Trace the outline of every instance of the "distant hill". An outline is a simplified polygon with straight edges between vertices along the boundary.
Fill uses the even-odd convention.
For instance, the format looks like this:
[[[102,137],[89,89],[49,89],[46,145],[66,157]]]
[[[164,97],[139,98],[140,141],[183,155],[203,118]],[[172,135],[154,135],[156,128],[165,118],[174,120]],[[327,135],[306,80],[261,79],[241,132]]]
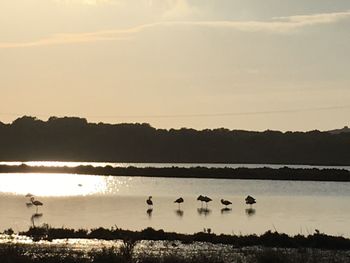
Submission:
[[[74,161],[149,162],[181,162],[204,163],[255,163],[288,164],[339,165],[350,165],[350,133],[336,133],[315,131],[305,132],[285,132],[273,131],[257,132],[237,130],[217,129],[196,130],[192,129],[156,129],[145,123],[141,124],[120,124],[88,123],[85,119],[68,117],[62,118],[51,117],[47,122],[26,116],[16,120],[11,124],[0,124],[0,160],[51,160]]]
[[[327,131],[332,134],[349,133],[350,132],[350,128],[347,126],[345,126],[345,127],[341,129],[338,129]]]

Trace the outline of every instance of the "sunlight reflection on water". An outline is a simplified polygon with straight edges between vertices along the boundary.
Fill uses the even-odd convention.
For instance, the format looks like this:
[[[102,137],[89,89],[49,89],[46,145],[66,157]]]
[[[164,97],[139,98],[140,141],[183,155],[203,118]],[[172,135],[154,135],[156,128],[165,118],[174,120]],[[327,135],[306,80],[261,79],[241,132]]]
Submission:
[[[23,174],[16,173],[12,174],[0,174],[0,192],[20,195],[24,195],[28,193],[38,196],[81,196],[107,192],[106,191],[107,187],[107,182],[104,177],[87,175],[65,174],[53,174],[39,173]]]
[[[350,183],[253,180],[239,180],[143,177],[78,175],[74,174],[34,174],[0,174],[0,231],[11,227],[17,231],[27,230],[29,226],[46,223],[55,227],[89,228],[117,226],[124,229],[139,230],[149,227],[184,233],[192,233],[201,231],[205,228],[211,228],[215,233],[240,234],[263,233],[268,230],[276,230],[291,234],[304,233],[313,233],[315,228],[330,234],[350,236],[348,225],[350,221]],[[25,197],[28,192],[45,204],[38,208],[28,205],[29,199]],[[199,194],[210,196],[213,200],[205,210],[197,200]],[[257,203],[251,208],[245,204],[244,199],[248,194],[257,198]],[[149,194],[153,196],[154,207],[151,213],[145,201]],[[233,204],[226,210],[220,202],[221,198],[230,200]],[[181,196],[186,201],[179,206],[173,201]]]

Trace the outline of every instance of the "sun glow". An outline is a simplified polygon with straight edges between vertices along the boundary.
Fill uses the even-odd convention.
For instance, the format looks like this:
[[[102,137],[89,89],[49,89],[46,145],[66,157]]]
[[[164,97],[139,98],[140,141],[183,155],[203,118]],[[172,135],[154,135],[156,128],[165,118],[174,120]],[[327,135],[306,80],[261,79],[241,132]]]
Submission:
[[[107,188],[107,183],[104,177],[100,176],[70,174],[55,174],[34,173],[30,174],[0,174],[1,181],[0,188],[0,192],[20,195],[24,195],[28,193],[38,196],[78,196],[96,194],[105,192]]]

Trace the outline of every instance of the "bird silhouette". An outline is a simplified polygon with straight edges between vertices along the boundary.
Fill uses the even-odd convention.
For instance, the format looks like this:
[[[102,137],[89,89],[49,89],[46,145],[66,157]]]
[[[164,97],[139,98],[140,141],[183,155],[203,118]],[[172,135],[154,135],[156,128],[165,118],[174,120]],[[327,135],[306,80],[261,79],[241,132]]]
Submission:
[[[212,201],[212,199],[207,196],[204,196],[203,200],[206,204],[206,209],[208,207],[208,203]]]
[[[32,198],[30,199],[32,204],[35,206],[36,206],[36,214],[38,212],[38,208],[39,206],[43,206],[43,203],[39,201],[34,199],[34,197],[30,197]]]
[[[206,208],[208,204],[208,202],[212,201],[212,199],[207,196],[204,196],[200,195],[200,197],[199,195],[197,199],[199,202],[200,200],[203,207],[203,202],[207,203],[206,204]]]
[[[245,198],[246,205],[247,204],[249,204],[251,206],[256,203],[256,199],[249,195]]]
[[[201,206],[202,208],[203,204],[205,197],[201,195],[200,194],[197,198],[197,201],[201,201]]]
[[[224,205],[225,205],[226,208],[227,206],[232,204],[233,203],[227,200],[221,199],[221,203]]]
[[[179,203],[178,204],[180,210],[180,204],[184,202],[184,199],[181,197],[177,199],[173,202],[175,203]]]
[[[34,197],[34,195],[30,193],[28,193],[24,196],[27,198],[29,198],[30,201],[30,198]],[[32,207],[33,205],[31,201],[29,202],[27,202],[26,205],[28,208]]]
[[[149,196],[147,200],[146,199],[146,203],[149,205],[147,206],[153,206],[153,201],[151,200],[152,198],[152,196]]]

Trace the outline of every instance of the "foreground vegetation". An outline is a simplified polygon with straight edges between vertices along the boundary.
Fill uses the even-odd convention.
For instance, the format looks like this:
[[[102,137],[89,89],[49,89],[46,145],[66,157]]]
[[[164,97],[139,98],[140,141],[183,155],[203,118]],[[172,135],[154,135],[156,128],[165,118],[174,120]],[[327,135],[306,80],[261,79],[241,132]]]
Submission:
[[[286,164],[339,165],[350,165],[350,133],[346,132],[340,133],[315,131],[305,132],[285,132],[275,131],[255,132],[224,129],[225,128],[200,130],[188,129],[156,129],[147,124],[120,124],[88,123],[86,119],[78,118],[60,118],[52,117],[47,121],[39,120],[33,117],[22,117],[9,124],[0,123],[0,160],[16,161],[20,160],[39,161],[47,160],[120,162],[175,163],[187,162],[196,163],[253,163]]]
[[[34,241],[45,240],[51,241],[55,239],[64,239],[71,238],[88,239],[111,240],[119,240],[138,241],[142,240],[165,241],[180,241],[183,243],[190,244],[196,242],[207,242],[215,244],[222,244],[231,245],[235,247],[242,247],[257,246],[287,248],[312,248],[342,250],[350,250],[350,239],[323,234],[316,230],[314,234],[306,236],[301,235],[291,236],[276,232],[269,231],[261,235],[249,235],[243,236],[222,234],[217,235],[208,230],[205,232],[201,232],[194,234],[183,234],[168,232],[161,230],[155,230],[152,228],[148,228],[141,231],[134,231],[115,228],[108,229],[102,228],[93,229],[89,231],[83,229],[77,230],[65,228],[52,228],[47,225],[39,227],[32,227],[27,231],[19,233],[21,235],[31,237]],[[6,233],[12,233],[11,230],[7,230]]]
[[[92,250],[88,252],[77,251],[61,248],[56,249],[35,245],[18,245],[0,244],[0,262],[3,263],[204,263],[298,263],[342,263],[349,262],[350,254],[340,251],[329,251],[297,249],[292,250],[274,249],[263,249],[259,248],[251,249],[232,249],[231,252],[224,255],[220,252],[206,252],[183,254],[177,252],[161,253],[149,253],[149,247],[138,253],[134,253],[133,249],[125,251],[125,247],[115,248],[105,248]]]
[[[92,250],[88,252],[76,251],[63,248],[56,248],[56,249],[35,245],[18,245],[0,244],[0,262],[3,263],[204,263],[282,263],[342,263],[349,262],[349,253],[338,251],[329,251],[296,249],[289,250],[277,249],[263,249],[259,248],[251,249],[232,249],[230,253],[223,254],[220,252],[206,252],[183,254],[176,252],[162,253],[149,253],[149,247],[138,253],[134,253],[134,249],[126,250],[124,246],[117,248],[105,248]]]
[[[162,177],[203,178],[230,179],[251,179],[286,180],[321,181],[350,181],[350,171],[348,170],[335,169],[299,168],[291,168],[285,167],[277,169],[269,168],[218,168],[196,167],[188,168],[172,167],[158,168],[150,167],[140,168],[129,166],[131,167],[113,167],[109,166],[101,167],[86,166],[70,167],[32,167],[22,164],[24,165],[14,166],[0,165],[0,173],[61,173],[84,174],[103,175],[126,176]]]
[[[268,232],[260,236],[230,236],[205,233],[199,233],[192,235],[185,235],[154,230],[149,228],[139,232],[127,231],[115,228],[110,230],[101,228],[88,231],[84,230],[60,229],[51,228],[47,226],[32,228],[22,233],[39,240],[43,239],[48,240],[55,238],[80,238],[119,239],[110,246],[92,246],[88,250],[72,248],[68,243],[65,245],[47,242],[28,244],[4,243],[0,244],[0,263],[7,263],[127,263],[213,263],[293,263],[333,263],[349,262],[350,256],[350,240],[340,237],[331,237],[318,232],[307,237],[298,236],[292,237],[282,234]],[[6,230],[6,234],[13,234],[12,230]]]

